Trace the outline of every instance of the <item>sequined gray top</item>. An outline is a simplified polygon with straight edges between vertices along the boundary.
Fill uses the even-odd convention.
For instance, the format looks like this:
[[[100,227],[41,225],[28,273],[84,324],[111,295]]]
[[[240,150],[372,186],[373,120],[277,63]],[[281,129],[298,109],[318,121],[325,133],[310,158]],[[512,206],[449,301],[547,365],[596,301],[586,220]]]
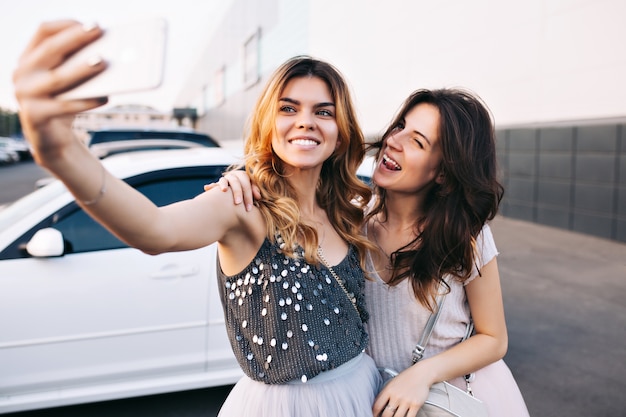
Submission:
[[[217,274],[228,334],[234,352],[243,371],[252,379],[271,384],[279,384],[297,380],[304,382],[322,372],[339,366],[360,354],[367,347],[368,336],[362,323],[368,319],[363,295],[364,277],[356,250],[351,246],[346,257],[333,268],[348,290],[356,295],[359,314],[327,268],[311,266],[301,258],[297,259],[290,258],[283,254],[278,245],[266,239],[253,260],[241,273],[227,277],[222,271],[218,259]],[[300,247],[298,253],[303,254]]]

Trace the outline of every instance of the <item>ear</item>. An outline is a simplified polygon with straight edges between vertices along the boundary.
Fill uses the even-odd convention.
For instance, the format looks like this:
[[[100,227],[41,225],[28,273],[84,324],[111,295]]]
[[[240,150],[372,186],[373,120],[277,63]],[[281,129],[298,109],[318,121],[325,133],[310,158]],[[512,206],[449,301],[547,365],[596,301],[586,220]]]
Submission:
[[[341,140],[342,139],[338,138],[336,143],[335,150],[335,151],[338,150],[341,144]]]
[[[439,172],[436,177],[435,180],[436,183],[440,185],[443,184],[443,183],[445,179],[445,173],[443,168],[442,166],[439,170]]]

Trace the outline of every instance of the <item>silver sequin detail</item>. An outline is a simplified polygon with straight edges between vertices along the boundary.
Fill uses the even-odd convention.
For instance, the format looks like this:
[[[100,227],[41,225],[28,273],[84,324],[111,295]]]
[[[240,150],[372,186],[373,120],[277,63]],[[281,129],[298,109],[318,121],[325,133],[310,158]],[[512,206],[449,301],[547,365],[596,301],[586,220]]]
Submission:
[[[248,271],[226,281],[223,293],[231,302],[231,306],[235,308],[235,299],[241,307],[245,303],[247,309],[254,310],[250,304],[253,297],[258,305],[253,315],[239,313],[241,328],[232,335],[243,349],[244,360],[249,363],[250,372],[261,380],[272,378],[274,366],[269,367],[277,350],[284,350],[283,355],[288,355],[287,350],[300,352],[302,342],[309,346],[312,359],[319,363],[320,369],[334,369],[337,352],[329,347],[326,340],[315,341],[307,338],[317,335],[317,326],[338,326],[337,330],[351,337],[354,331],[343,326],[342,310],[333,289],[328,289],[336,282],[323,270],[319,270],[302,260],[285,257],[265,265],[260,258],[256,258],[249,267]],[[264,319],[270,317],[274,321],[277,314],[284,322],[283,328],[292,329],[273,332],[266,328],[267,321],[251,322],[242,317],[260,317]],[[309,372],[302,368],[300,372],[302,383],[308,382]],[[320,308],[314,308],[315,301],[327,306]],[[338,317],[331,319],[332,314],[330,310]],[[247,350],[245,346],[250,346],[253,350]],[[304,256],[299,251],[296,256]],[[244,312],[240,306],[237,311]],[[360,345],[358,339],[354,345]],[[265,344],[264,339],[270,340]],[[271,294],[265,293],[269,289]],[[258,361],[263,357],[267,359]],[[294,343],[298,345],[289,346]]]

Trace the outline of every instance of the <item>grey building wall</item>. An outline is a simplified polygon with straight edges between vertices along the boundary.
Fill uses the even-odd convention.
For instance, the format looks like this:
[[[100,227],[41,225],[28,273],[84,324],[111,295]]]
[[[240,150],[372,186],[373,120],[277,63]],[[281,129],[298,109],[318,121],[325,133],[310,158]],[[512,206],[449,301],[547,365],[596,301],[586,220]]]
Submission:
[[[563,126],[549,126],[501,129],[497,130],[497,147],[502,181],[505,188],[505,195],[501,207],[501,215],[589,234],[626,243],[626,122],[609,122]]]

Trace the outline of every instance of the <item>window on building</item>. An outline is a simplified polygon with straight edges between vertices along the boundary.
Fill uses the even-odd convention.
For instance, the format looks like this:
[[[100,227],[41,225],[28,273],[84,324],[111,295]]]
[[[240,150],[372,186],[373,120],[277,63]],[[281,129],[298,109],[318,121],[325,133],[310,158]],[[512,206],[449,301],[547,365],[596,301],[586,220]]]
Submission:
[[[224,103],[225,99],[225,67],[222,67],[217,70],[214,75],[213,86],[213,98],[215,106],[219,106]]]
[[[243,76],[244,80],[244,85],[247,87],[254,85],[260,80],[260,70],[259,47],[261,31],[259,27],[255,33],[248,38],[244,44],[244,51],[243,68],[244,72]]]

